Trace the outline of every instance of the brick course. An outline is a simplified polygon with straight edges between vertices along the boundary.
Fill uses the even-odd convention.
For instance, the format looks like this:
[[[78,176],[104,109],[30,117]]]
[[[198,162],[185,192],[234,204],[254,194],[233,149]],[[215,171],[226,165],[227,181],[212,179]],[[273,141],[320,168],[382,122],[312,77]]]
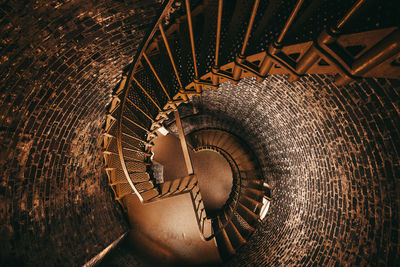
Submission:
[[[331,76],[312,75],[301,78],[297,83],[289,83],[284,76],[270,76],[262,83],[256,82],[254,78],[243,79],[236,87],[229,83],[222,84],[218,90],[207,90],[201,98],[196,98],[194,102],[204,112],[219,120],[231,121],[231,129],[242,128],[236,132],[251,144],[263,166],[266,181],[272,186],[273,201],[265,222],[259,227],[249,243],[240,250],[235,258],[226,264],[232,266],[345,265],[395,265],[399,260],[398,229],[399,213],[397,180],[399,176],[398,134],[399,130],[399,88],[398,81],[378,79],[366,79],[348,86],[336,87]]]
[[[8,1],[0,3],[0,149],[0,260],[2,265],[79,265],[89,260],[128,229],[123,213],[112,197],[103,168],[100,149],[102,127],[112,90],[120,80],[123,68],[128,65],[155,16],[160,1],[71,1],[38,1],[40,2]],[[392,265],[399,261],[399,203],[398,190],[400,141],[399,135],[400,113],[399,80],[367,79],[349,86],[335,87],[330,76],[310,75],[291,85],[284,76],[269,76],[261,85],[253,79],[244,79],[237,87],[225,82],[218,91],[207,90],[201,99],[195,99],[195,104],[210,115],[233,125],[230,129],[250,143],[262,164],[266,180],[273,186],[273,201],[270,212],[251,240],[228,265]],[[135,260],[124,247],[113,253],[122,258],[118,263],[134,265]],[[309,37],[307,27],[300,34]],[[203,126],[213,122],[203,121]]]
[[[0,60],[0,168],[1,172],[0,195],[0,265],[81,265],[107,246],[129,228],[123,214],[111,192],[103,168],[100,148],[102,128],[105,117],[106,107],[111,100],[111,92],[119,81],[124,67],[128,65],[158,11],[160,4],[155,1],[45,1],[35,2],[7,1],[0,4],[1,55]]]

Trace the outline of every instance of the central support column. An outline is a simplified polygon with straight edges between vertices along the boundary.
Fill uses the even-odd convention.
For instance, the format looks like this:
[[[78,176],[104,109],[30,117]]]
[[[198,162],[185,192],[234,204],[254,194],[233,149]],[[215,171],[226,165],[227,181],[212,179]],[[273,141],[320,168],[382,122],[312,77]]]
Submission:
[[[187,169],[188,173],[188,175],[193,175],[194,173],[192,164],[188,149],[187,144],[180,117],[178,110],[176,109],[174,112],[175,119],[179,134],[179,138],[180,140],[183,153]]]

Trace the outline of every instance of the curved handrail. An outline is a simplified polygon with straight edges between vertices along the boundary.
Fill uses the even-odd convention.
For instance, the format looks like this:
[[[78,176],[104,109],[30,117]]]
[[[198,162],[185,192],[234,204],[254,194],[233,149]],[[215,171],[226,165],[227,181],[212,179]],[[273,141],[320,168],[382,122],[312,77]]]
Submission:
[[[218,153],[226,159],[232,170],[233,175],[235,175],[232,180],[237,182],[232,186],[231,194],[234,193],[234,196],[230,196],[227,201],[228,205],[225,204],[223,209],[221,210],[226,211],[227,207],[231,207],[236,210],[240,197],[241,191],[236,189],[242,187],[242,178],[240,174],[239,168],[236,162],[228,152],[223,149],[219,147],[210,145],[202,146],[193,149],[195,151],[206,150],[210,150]],[[217,232],[213,232],[212,236],[204,237],[206,241],[208,241],[215,237],[217,234],[221,233],[224,228],[229,224],[233,217],[233,214],[231,214],[224,224],[220,226]]]
[[[131,187],[141,202],[143,202],[143,198],[130,178],[130,177],[124,158],[122,143],[122,125],[124,110],[126,103],[130,87],[130,84],[133,78],[133,76],[143,54],[155,33],[159,24],[160,24],[170,8],[174,0],[169,0],[164,3],[161,13],[158,17],[158,19],[152,29],[148,34],[148,35],[141,44],[139,49],[139,53],[136,54],[134,59],[131,65],[122,93],[122,100],[120,104],[120,111],[118,123],[118,132],[117,139],[118,151],[121,163],[122,168],[126,178]]]

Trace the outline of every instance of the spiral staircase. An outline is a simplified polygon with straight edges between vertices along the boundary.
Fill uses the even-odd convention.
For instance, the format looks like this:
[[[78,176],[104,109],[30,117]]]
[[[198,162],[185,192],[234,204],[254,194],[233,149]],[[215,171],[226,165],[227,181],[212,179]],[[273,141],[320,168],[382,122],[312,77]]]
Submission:
[[[270,192],[265,190],[262,176],[255,159],[251,157],[249,149],[244,146],[238,138],[224,131],[213,129],[204,129],[192,133],[188,136],[189,142],[195,151],[210,150],[219,153],[228,161],[233,172],[234,180],[231,196],[225,205],[218,214],[212,217],[212,224],[220,253],[223,259],[228,258],[234,254],[236,249],[245,243],[251,234],[255,229],[255,225],[260,217],[261,210],[265,203],[265,200],[270,201]]]
[[[203,91],[212,89],[217,90],[220,84],[226,82],[237,84],[242,78],[253,77],[260,82],[268,75],[288,75],[288,79],[293,82],[303,75],[318,74],[334,74],[336,84],[342,85],[363,77],[399,78],[400,31],[398,27],[380,28],[373,26],[354,27],[354,19],[363,15],[374,6],[368,1],[359,0],[340,11],[327,9],[323,1],[308,1],[300,0],[295,3],[276,1],[247,0],[225,1],[221,0],[197,1],[171,1],[165,1],[155,23],[114,93],[106,120],[103,146],[105,167],[115,198],[123,207],[125,197],[134,193],[144,205],[181,194],[190,193],[200,233],[205,241],[215,240],[222,259],[227,259],[248,241],[260,221],[267,219],[265,215],[273,198],[270,187],[265,179],[256,157],[244,139],[218,123],[197,129],[185,129],[185,116],[180,116],[193,97],[200,97]],[[217,213],[207,212],[196,175],[192,165],[189,150],[196,152],[205,150],[218,153],[228,162],[232,172],[233,184],[228,200]],[[159,179],[152,157],[152,149],[156,137],[168,132],[180,139],[187,169],[187,176],[164,182]],[[291,29],[306,29],[310,18],[321,19],[325,16],[319,32],[294,38]],[[353,24],[351,33],[346,27]]]

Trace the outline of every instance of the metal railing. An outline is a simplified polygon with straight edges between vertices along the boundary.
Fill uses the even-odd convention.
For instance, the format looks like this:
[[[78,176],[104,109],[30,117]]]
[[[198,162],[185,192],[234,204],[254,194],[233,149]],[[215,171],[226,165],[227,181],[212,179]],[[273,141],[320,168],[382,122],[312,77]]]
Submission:
[[[157,130],[168,117],[181,103],[185,103],[192,95],[200,95],[205,88],[216,88],[222,83],[228,81],[236,83],[242,78],[252,76],[261,82],[268,74],[288,74],[290,80],[294,81],[305,74],[329,73],[337,75],[337,84],[345,84],[361,76],[375,75],[385,77],[400,78],[400,73],[386,70],[392,68],[391,61],[396,60],[400,52],[400,30],[396,28],[387,29],[381,40],[361,54],[357,58],[349,56],[344,46],[337,40],[347,38],[341,34],[341,30],[351,17],[364,6],[365,0],[360,0],[329,30],[323,31],[316,40],[296,45],[284,46],[284,40],[303,5],[304,0],[298,0],[276,41],[269,46],[268,51],[247,56],[246,51],[257,16],[260,4],[259,0],[254,1],[250,14],[247,28],[242,36],[241,50],[233,62],[226,62],[222,66],[220,57],[221,49],[221,34],[223,26],[223,0],[218,1],[218,14],[215,20],[216,25],[215,54],[211,71],[207,73],[199,73],[198,61],[199,53],[197,49],[193,15],[199,16],[204,9],[202,3],[192,8],[189,0],[185,0],[185,13],[172,20],[167,26],[164,22],[165,16],[171,16],[170,10],[180,3],[173,0],[165,1],[156,22],[146,38],[140,46],[117,95],[118,102],[114,107],[109,124],[109,129],[117,128],[115,136],[111,135],[107,137],[107,148],[111,143],[110,139],[115,138],[118,151],[105,151],[111,155],[118,155],[120,162],[120,167],[126,178],[125,184],[112,188],[119,199],[128,185],[142,202],[153,201],[161,196],[160,189],[150,178],[148,182],[132,179],[132,168],[126,166],[137,161],[146,165],[150,164],[150,149]],[[176,31],[186,22],[193,65],[193,73],[188,75],[189,70],[180,70],[182,62],[176,59],[176,52],[171,45],[176,42]],[[205,209],[196,209],[200,229],[204,229],[205,219]],[[169,76],[157,60],[167,57],[172,70]],[[368,36],[373,36],[374,32],[352,35],[361,45]],[[300,54],[296,61],[289,56],[294,53]],[[141,145],[128,145],[132,142],[137,142]],[[184,81],[183,76],[189,79],[189,83]],[[139,190],[139,184],[145,190]],[[143,105],[147,101],[150,105]],[[164,55],[161,49],[165,49]]]
[[[234,160],[231,155],[221,148],[219,147],[207,145],[208,146],[199,146],[194,149],[194,151],[202,151],[206,150],[216,152],[226,159],[231,169],[233,181],[232,189],[227,202],[225,204],[221,209],[224,213],[225,210],[236,210],[239,201],[240,195],[240,191],[242,184],[242,180],[239,168]],[[230,222],[232,220],[233,214],[229,214],[227,220],[221,225],[217,231],[212,230],[212,231],[208,237],[204,231],[204,225],[206,220],[209,220],[210,225],[212,218],[207,217],[205,214],[205,210],[204,205],[201,210],[196,207],[195,196],[194,198],[192,193],[192,200],[196,209],[195,209],[198,219],[199,228],[202,233],[205,240],[208,241],[210,240],[220,233]],[[198,215],[200,211],[200,216]]]

